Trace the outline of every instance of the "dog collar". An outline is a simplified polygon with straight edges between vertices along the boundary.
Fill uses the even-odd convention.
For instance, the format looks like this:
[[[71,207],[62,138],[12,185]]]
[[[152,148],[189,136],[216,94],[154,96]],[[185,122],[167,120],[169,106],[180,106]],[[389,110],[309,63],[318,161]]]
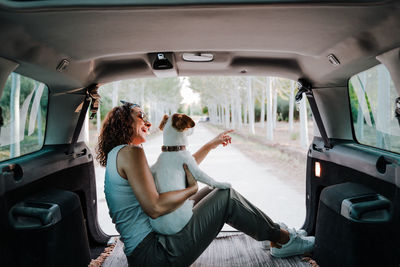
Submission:
[[[161,149],[163,152],[174,152],[184,150],[186,150],[186,146],[184,145],[180,145],[182,146],[162,146]]]

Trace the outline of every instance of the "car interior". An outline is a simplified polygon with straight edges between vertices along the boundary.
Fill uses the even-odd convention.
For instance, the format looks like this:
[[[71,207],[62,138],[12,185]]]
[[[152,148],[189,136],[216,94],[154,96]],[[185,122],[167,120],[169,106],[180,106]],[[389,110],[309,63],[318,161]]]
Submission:
[[[0,5],[0,172],[0,226],[2,230],[1,266],[87,266],[92,258],[104,249],[111,238],[99,228],[97,213],[94,154],[83,140],[82,126],[86,115],[95,116],[100,99],[98,86],[123,79],[155,77],[214,76],[277,76],[297,81],[297,100],[306,97],[310,105],[316,130],[307,154],[307,161],[304,230],[316,237],[313,258],[322,266],[398,266],[400,262],[400,97],[400,2],[393,0],[357,0],[341,1],[319,0],[265,0],[243,1],[232,0],[196,1],[187,0],[161,1],[105,1],[99,0],[39,1],[1,0]],[[22,88],[17,94],[15,87]]]

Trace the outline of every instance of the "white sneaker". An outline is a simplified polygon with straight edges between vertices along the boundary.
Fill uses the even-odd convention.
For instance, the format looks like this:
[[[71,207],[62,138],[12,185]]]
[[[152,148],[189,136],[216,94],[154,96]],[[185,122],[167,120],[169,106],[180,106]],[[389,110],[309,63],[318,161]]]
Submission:
[[[312,236],[308,237],[299,235],[294,231],[289,229],[288,231],[290,235],[290,240],[285,244],[283,244],[281,248],[271,247],[270,252],[272,256],[277,257],[287,257],[296,255],[300,255],[312,251],[314,247],[315,237]]]
[[[306,231],[303,229],[296,230],[294,227],[293,229],[298,235],[302,236],[306,236],[308,235],[307,231]],[[279,223],[280,228],[284,230],[289,231],[289,227],[284,223],[282,222],[277,222],[278,225]]]

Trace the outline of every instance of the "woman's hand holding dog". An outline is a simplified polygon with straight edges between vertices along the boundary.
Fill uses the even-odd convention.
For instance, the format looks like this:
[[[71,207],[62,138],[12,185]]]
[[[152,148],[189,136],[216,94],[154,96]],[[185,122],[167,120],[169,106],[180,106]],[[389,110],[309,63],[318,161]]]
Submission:
[[[183,167],[186,174],[187,186],[188,184],[187,188],[192,188],[194,193],[192,194],[195,194],[198,190],[198,186],[197,181],[192,174],[189,169],[187,165],[188,164],[183,164]]]

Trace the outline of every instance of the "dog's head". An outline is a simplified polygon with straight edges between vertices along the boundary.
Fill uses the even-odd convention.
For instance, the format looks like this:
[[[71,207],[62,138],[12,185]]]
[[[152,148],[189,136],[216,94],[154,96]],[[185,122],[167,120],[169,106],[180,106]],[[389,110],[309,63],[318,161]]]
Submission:
[[[187,137],[192,132],[188,131],[195,126],[195,123],[188,115],[175,113],[170,118],[168,115],[164,115],[159,127],[160,130],[163,130],[163,142],[165,146],[188,145]]]

